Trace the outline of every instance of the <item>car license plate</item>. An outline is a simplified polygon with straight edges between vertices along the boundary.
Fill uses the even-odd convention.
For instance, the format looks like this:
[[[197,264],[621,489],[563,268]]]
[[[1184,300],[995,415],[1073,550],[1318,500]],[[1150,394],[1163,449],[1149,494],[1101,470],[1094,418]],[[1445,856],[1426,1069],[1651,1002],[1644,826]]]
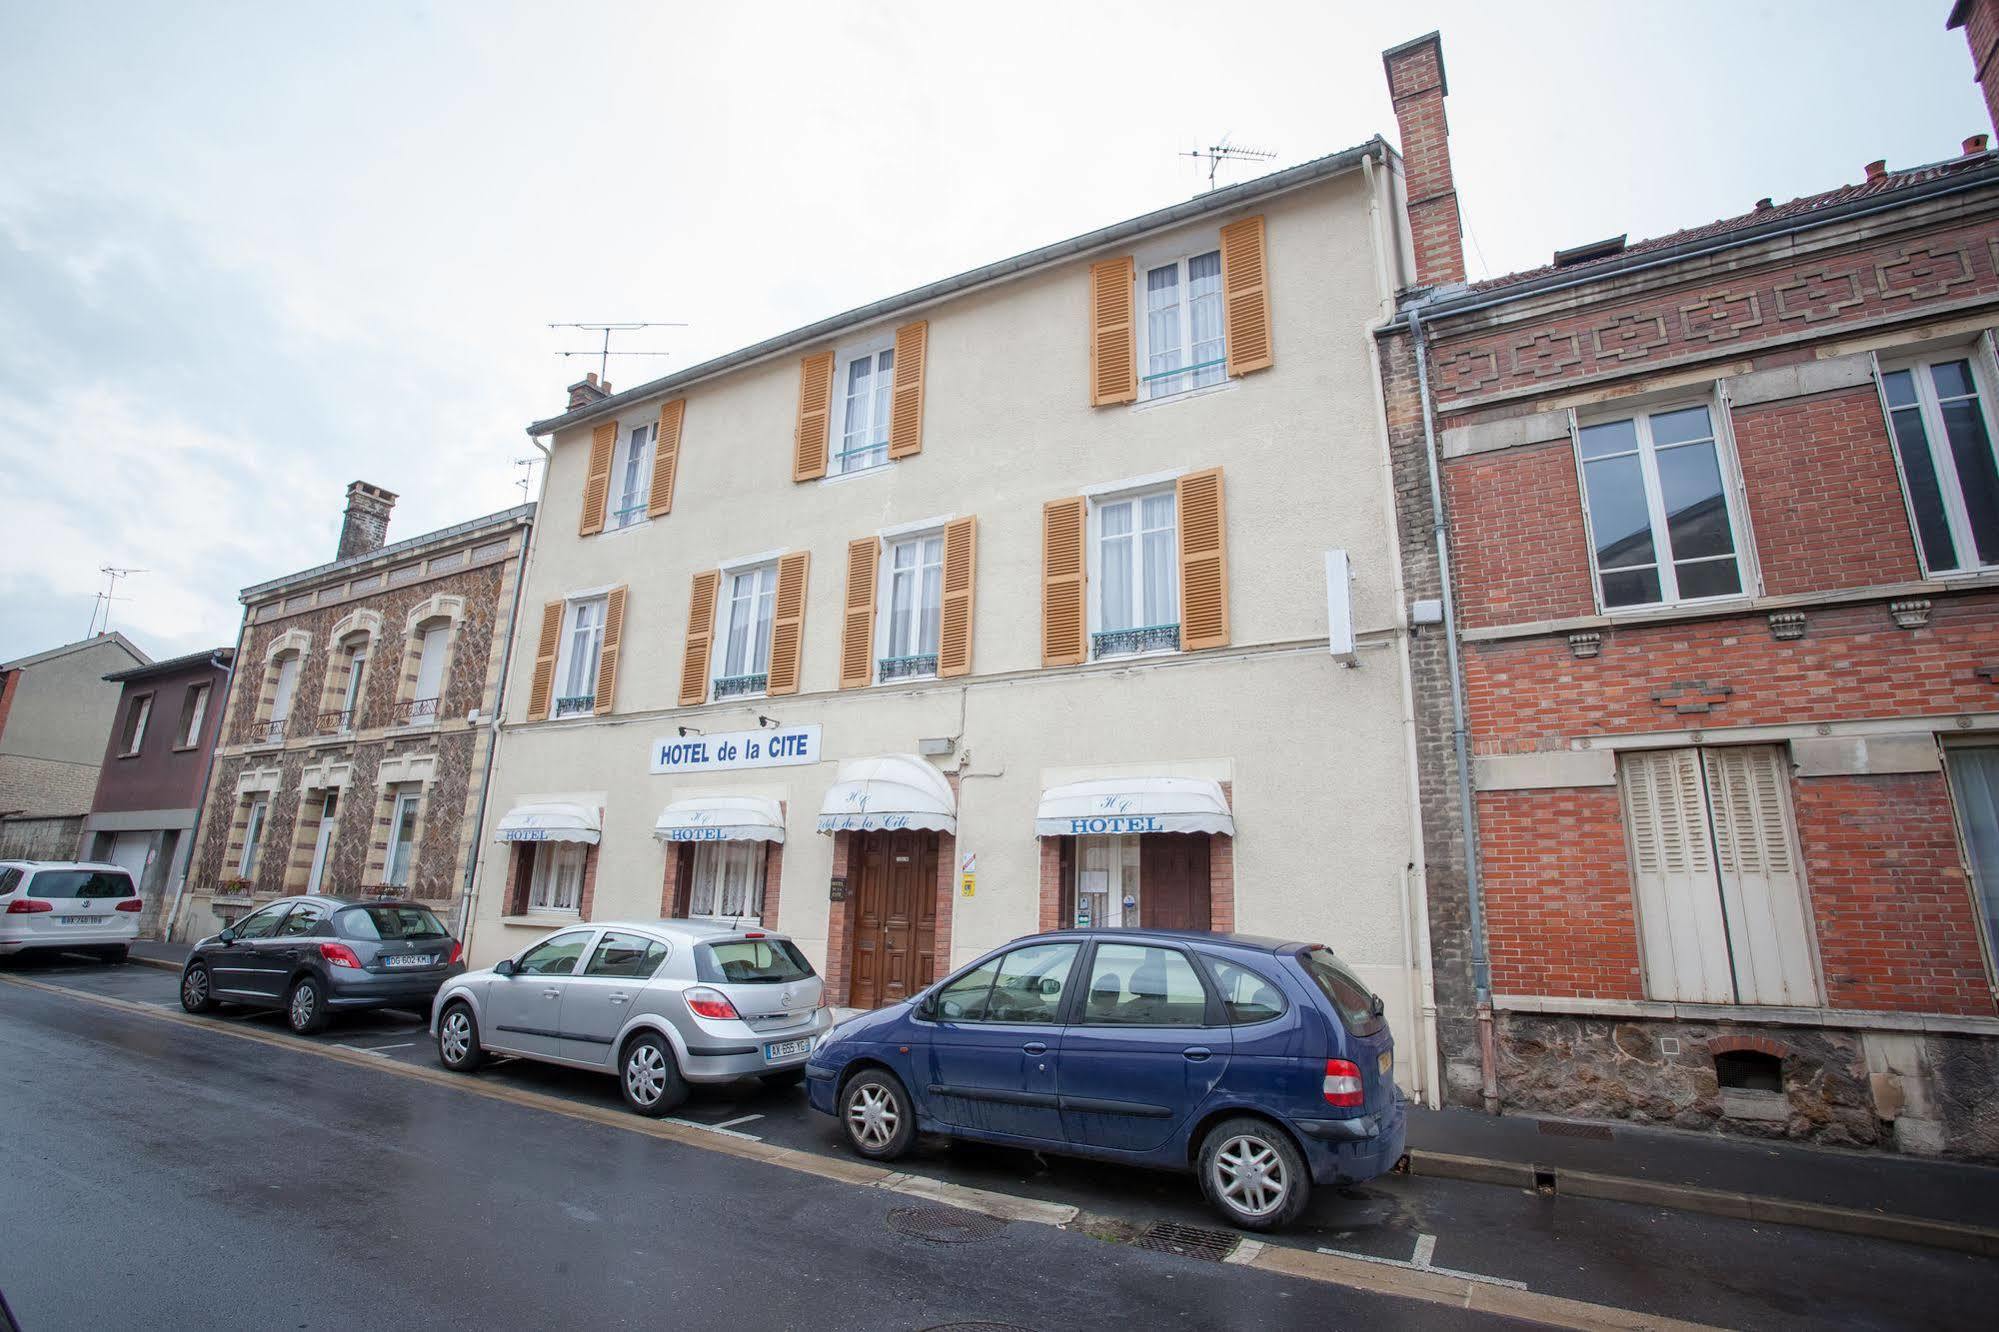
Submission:
[[[93,915],[66,915],[59,918],[60,923],[66,925],[90,925],[99,923],[100,918]]]
[[[770,1061],[810,1052],[813,1042],[811,1037],[786,1041],[767,1043],[764,1049],[765,1058]]]
[[[385,965],[392,968],[402,968],[426,966],[431,965],[433,960],[432,955],[393,955],[384,959]]]
[[[1382,1051],[1378,1057],[1378,1071],[1385,1076],[1390,1074],[1393,1061],[1391,1051]]]

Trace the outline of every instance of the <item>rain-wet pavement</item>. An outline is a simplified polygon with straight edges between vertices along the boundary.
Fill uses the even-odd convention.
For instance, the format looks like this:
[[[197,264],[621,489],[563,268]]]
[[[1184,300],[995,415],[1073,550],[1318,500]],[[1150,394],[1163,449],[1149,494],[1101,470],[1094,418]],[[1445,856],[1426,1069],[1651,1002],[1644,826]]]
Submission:
[[[408,1314],[453,1320],[494,1296],[496,1311],[573,1308],[553,1296],[582,1271],[603,1290],[591,1320],[613,1322],[671,1298],[681,1321],[915,1328],[976,1318],[1052,1328],[1108,1317],[1229,1325],[1341,1324],[1364,1317],[1438,1325],[1446,1311],[1016,1224],[1005,1228],[1006,1255],[989,1240],[960,1252],[892,1235],[879,1223],[897,1203],[881,1194],[419,1083],[195,1031],[0,983],[0,1057],[22,1073],[0,1091],[0,1123],[49,1126],[57,1142],[34,1144],[55,1193],[67,1172],[84,1171],[94,1193],[124,1181],[131,1201],[114,1207],[123,1234],[175,1235],[186,1220],[159,1190],[195,1171],[203,1225],[277,1258],[282,1237],[248,1238],[272,1222],[330,1250],[309,1264],[315,1280],[336,1281],[340,1262],[376,1263],[410,1245],[427,1260],[410,1265],[396,1299],[436,1302]],[[1963,1254],[1815,1231],[1450,1180],[1393,1176],[1361,1188],[1320,1191],[1303,1223],[1276,1242],[1405,1262],[1421,1251],[1432,1265],[1522,1283],[1534,1291],[1668,1316],[1731,1326],[1981,1326],[1999,1289],[1999,1263]],[[1067,1204],[1134,1228],[1164,1221],[1213,1228],[1192,1178],[999,1148],[926,1142],[900,1168],[956,1183]],[[677,1120],[811,1152],[846,1156],[834,1122],[807,1109],[800,1091],[745,1083],[696,1089]],[[180,1012],[172,972],[63,959],[18,960],[5,974]],[[342,1017],[319,1040],[391,1062],[437,1067],[434,1048],[420,1018],[395,1011]],[[607,1109],[621,1105],[611,1077],[507,1059],[476,1076]],[[62,1051],[93,1050],[92,1064],[133,1062],[145,1094],[114,1091],[98,1070],[73,1069],[85,1123],[65,1126],[59,1071]],[[38,1234],[34,1187],[12,1206],[0,1198],[0,1235]],[[480,1289],[433,1293],[416,1278],[438,1261]],[[330,1170],[340,1177],[327,1196],[349,1219],[324,1221],[307,1180]],[[17,1251],[0,1243],[0,1286],[22,1315]],[[104,1154],[106,1118],[145,1148],[135,1158]],[[127,1247],[134,1274],[92,1283],[108,1298],[125,1279],[144,1284],[146,1245]],[[286,1131],[309,1128],[308,1164],[283,1162]],[[285,1030],[276,1015],[233,1013],[208,1020]],[[752,1303],[717,1269],[756,1271]],[[247,1187],[231,1188],[208,1177],[233,1157]],[[95,1143],[83,1168],[60,1144]],[[82,1209],[73,1238],[106,1220]],[[506,1271],[476,1276],[477,1252]],[[64,1284],[43,1293],[61,1315]],[[510,1247],[493,1227],[527,1235]],[[1020,1263],[1013,1283],[992,1278]]]

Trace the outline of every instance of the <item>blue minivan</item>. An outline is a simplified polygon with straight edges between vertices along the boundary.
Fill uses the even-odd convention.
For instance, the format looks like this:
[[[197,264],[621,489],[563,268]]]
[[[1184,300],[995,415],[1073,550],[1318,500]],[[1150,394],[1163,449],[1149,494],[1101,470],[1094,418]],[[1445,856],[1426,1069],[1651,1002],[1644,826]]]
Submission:
[[[1378,999],[1324,946],[1243,936],[1179,931],[1107,929],[1050,932],[1016,940],[905,1001],[841,1022],[812,1055],[805,1072],[811,1105],[839,1119],[855,1152],[874,1161],[899,1158],[925,1132],[1196,1173],[1211,1205],[1233,1225],[1260,1232],[1279,1228],[1303,1213],[1313,1185],[1363,1181],[1393,1169],[1404,1152],[1405,1110],[1393,1077],[1393,1042]]]

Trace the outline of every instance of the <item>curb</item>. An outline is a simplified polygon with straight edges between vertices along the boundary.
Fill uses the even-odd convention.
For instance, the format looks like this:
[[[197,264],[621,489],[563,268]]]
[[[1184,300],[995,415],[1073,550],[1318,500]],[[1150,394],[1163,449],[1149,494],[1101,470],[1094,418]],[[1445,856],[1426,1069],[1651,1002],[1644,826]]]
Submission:
[[[1546,1168],[1527,1163],[1430,1152],[1409,1152],[1410,1174],[1453,1179],[1593,1198],[1807,1228],[1999,1257],[1999,1230],[1944,1221],[1590,1172]]]
[[[184,963],[163,958],[148,957],[135,953],[129,953],[127,959],[128,963],[134,963],[172,971],[178,973],[183,969]]]

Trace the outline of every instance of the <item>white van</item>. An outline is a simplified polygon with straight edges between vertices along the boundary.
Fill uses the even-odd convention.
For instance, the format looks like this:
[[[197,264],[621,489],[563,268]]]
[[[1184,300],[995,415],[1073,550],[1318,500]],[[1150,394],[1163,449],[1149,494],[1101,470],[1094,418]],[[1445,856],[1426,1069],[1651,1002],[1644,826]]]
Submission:
[[[128,870],[113,863],[0,861],[0,957],[31,950],[88,951],[115,962],[125,962],[131,942],[136,939],[143,904]]]

